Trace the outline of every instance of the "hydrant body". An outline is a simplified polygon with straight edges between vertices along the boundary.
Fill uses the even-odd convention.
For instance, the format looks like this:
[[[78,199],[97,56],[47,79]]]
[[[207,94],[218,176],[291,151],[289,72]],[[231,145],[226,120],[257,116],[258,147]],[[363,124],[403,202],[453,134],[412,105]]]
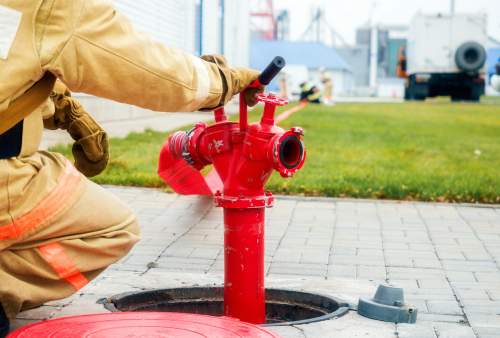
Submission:
[[[215,124],[208,126],[204,122],[197,123],[193,129],[187,132],[177,132],[169,137],[162,150],[162,155],[167,154],[175,158],[182,158],[194,169],[199,170],[212,163],[224,185],[222,191],[217,191],[214,196],[215,207],[224,207],[224,273],[224,315],[255,324],[265,324],[264,253],[264,240],[265,208],[273,207],[274,197],[270,191],[265,192],[264,187],[274,169],[284,177],[290,177],[302,167],[306,154],[301,137],[304,133],[298,126],[287,132],[274,124],[274,114],[276,105],[284,105],[289,102],[274,95],[256,94],[257,99],[265,103],[264,114],[260,122],[247,124],[247,107],[244,92],[240,96],[240,123],[227,121],[223,108],[215,111]],[[258,79],[252,86],[261,85]]]

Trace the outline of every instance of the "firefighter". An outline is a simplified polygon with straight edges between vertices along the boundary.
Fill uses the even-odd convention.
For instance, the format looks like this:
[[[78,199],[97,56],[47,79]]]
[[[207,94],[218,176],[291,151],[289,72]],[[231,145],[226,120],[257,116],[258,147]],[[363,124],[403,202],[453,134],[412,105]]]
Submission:
[[[305,81],[307,82],[302,82],[300,85],[301,88],[300,101],[306,100],[307,102],[314,103],[321,103],[321,99],[322,93],[316,86],[312,81]]]
[[[335,104],[332,100],[333,83],[331,77],[330,73],[323,67],[320,68],[321,76],[321,82],[323,83],[324,87],[323,101],[325,104],[333,106]]]
[[[288,83],[287,74],[284,72],[282,72],[280,76],[280,87],[279,96],[287,99],[289,95],[288,94]]]
[[[229,68],[224,56],[210,55],[198,58],[154,42],[148,34],[135,31],[130,21],[110,3],[102,0],[38,0],[34,1],[0,0],[0,21],[2,25],[0,44],[0,328],[0,337],[6,337],[10,323],[20,311],[38,306],[46,302],[70,296],[128,253],[134,244],[141,239],[136,216],[130,208],[106,190],[85,178],[102,172],[109,158],[109,147],[106,133],[71,96],[71,92],[81,92],[157,111],[210,111],[225,105],[232,96],[240,92],[258,77],[259,72],[245,68]],[[76,160],[75,166],[60,154],[38,150],[44,126],[50,129],[62,128],[68,131],[75,141],[73,151]],[[247,103],[256,105],[255,91],[263,92],[264,87],[247,91]]]
[[[499,58],[498,62],[495,67],[496,69],[496,74],[492,75],[490,82],[492,86],[495,90],[500,91],[500,60]]]

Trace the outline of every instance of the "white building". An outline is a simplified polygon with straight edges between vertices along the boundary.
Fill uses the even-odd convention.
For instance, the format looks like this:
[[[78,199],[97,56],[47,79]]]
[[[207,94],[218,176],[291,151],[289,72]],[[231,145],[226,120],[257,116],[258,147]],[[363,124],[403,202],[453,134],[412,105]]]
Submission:
[[[111,0],[115,5],[116,9],[124,13],[132,22],[137,30],[149,33],[154,40],[169,47],[177,47],[186,52],[197,56],[207,54],[224,54],[228,60],[230,66],[237,66],[248,67],[249,61],[249,36],[250,32],[249,23],[249,2],[244,0],[145,0],[141,1],[133,0]]]
[[[296,92],[300,92],[299,83],[311,80],[315,83],[318,88],[323,89],[323,85],[320,80],[321,75],[320,68],[324,68],[330,73],[333,84],[333,90],[334,96],[350,95],[354,89],[354,80],[352,68],[332,49],[320,42],[297,41],[299,42],[280,41],[256,40],[251,42],[250,59],[250,67],[257,70],[263,70],[272,60],[276,56],[282,56],[290,67],[286,66],[282,71],[294,78],[293,72],[300,70],[302,78],[298,78],[293,83],[293,88],[288,88],[292,93]],[[279,91],[279,78],[275,78],[267,87],[267,91]],[[307,75],[300,69],[307,67]]]

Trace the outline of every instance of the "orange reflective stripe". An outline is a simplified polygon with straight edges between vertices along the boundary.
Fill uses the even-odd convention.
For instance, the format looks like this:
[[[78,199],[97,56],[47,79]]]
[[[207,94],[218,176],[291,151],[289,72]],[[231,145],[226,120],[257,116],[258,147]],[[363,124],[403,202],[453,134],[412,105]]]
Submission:
[[[37,206],[17,220],[10,224],[0,227],[0,240],[9,239],[17,237],[32,229],[46,220],[61,208],[71,197],[78,186],[80,179],[80,175],[77,169],[73,166],[69,160],[66,160],[64,171],[62,176],[58,184],[49,195],[42,200]]]
[[[82,274],[78,270],[59,244],[60,243],[53,243],[42,246],[39,247],[39,250],[42,254],[49,262],[61,279],[64,279],[70,283],[77,291],[84,287],[88,282],[87,278]]]

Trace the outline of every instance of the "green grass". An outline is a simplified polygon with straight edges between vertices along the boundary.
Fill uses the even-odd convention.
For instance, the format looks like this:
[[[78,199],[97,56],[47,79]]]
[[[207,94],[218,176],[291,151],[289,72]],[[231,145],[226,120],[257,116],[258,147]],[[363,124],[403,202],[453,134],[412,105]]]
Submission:
[[[304,139],[307,151],[307,158],[304,167],[291,179],[284,179],[274,173],[266,187],[276,193],[312,196],[333,196],[363,198],[378,198],[435,201],[452,201],[494,203],[500,203],[500,157],[500,106],[493,105],[412,103],[396,104],[376,104],[344,103],[331,107],[311,105],[293,114],[280,124],[285,130],[293,126],[301,126],[307,131]],[[131,133],[126,139],[111,139],[111,163],[104,173],[92,179],[98,183],[122,185],[164,187],[164,183],[156,175],[159,151],[170,133],[148,131],[142,134]],[[71,146],[59,146],[50,149],[71,157]],[[257,109],[250,113],[250,120],[259,120],[263,109]],[[475,155],[475,150],[481,150],[481,155]]]
[[[481,99],[481,101],[500,101],[500,96],[482,96]]]

